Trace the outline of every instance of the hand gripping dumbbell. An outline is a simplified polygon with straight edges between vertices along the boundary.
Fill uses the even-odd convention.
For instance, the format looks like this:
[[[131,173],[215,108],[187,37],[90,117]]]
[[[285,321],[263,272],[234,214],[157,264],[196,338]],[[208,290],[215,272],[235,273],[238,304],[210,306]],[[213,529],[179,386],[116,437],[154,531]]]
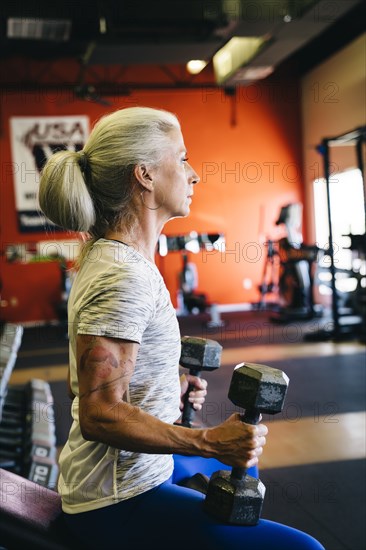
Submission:
[[[205,510],[218,519],[231,524],[246,525],[256,525],[259,520],[265,493],[265,486],[260,480],[247,475],[245,468],[235,467],[231,471],[221,470],[213,473],[210,479],[204,504]],[[243,363],[235,367],[230,385],[228,397],[236,405],[245,409],[245,413],[241,418],[243,422],[250,424],[258,424],[261,413],[276,414],[282,410],[288,386],[289,379],[285,373],[280,370],[263,365]]]
[[[189,370],[189,374],[200,377],[202,371],[211,371],[219,368],[221,358],[222,346],[214,340],[195,337],[185,336],[181,338],[181,350],[180,365]],[[189,394],[195,387],[190,384],[184,398],[184,406],[182,416],[182,425],[186,427],[191,427],[193,415],[195,411],[192,404],[189,401]]]

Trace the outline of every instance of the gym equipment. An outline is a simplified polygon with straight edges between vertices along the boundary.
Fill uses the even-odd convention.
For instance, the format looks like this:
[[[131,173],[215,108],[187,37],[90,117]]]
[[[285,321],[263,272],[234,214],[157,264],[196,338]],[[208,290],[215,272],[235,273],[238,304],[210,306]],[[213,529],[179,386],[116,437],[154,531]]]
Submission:
[[[357,164],[363,180],[365,215],[365,227],[366,225],[366,206],[364,162],[362,148],[366,140],[366,126],[361,126],[349,132],[336,136],[323,138],[321,142],[316,149],[323,159],[324,176],[326,181],[327,207],[327,211],[329,231],[329,245],[327,251],[327,255],[330,259],[330,264],[329,269],[331,277],[332,303],[332,328],[322,329],[306,336],[305,340],[330,340],[339,341],[353,337],[359,337],[365,342],[366,314],[361,307],[360,316],[354,313],[342,315],[339,292],[336,286],[337,270],[335,256],[331,210],[330,183],[331,177],[330,148],[336,146],[355,146],[356,152]],[[360,258],[365,263],[366,234],[361,235],[352,235],[351,244],[351,248],[356,249],[360,254]],[[359,280],[358,287],[359,295],[364,302],[365,299],[365,287],[361,285]]]
[[[61,498],[58,493],[29,480],[5,469],[0,469],[1,482],[0,487],[0,510],[1,532],[1,544],[5,547],[10,549],[21,548],[27,548],[27,550],[64,550],[75,548],[70,536],[65,531],[62,525],[57,522],[61,512]]]
[[[271,320],[277,322],[306,319],[311,319],[322,315],[322,309],[320,305],[315,305],[313,297],[313,286],[312,265],[317,259],[319,248],[315,245],[304,245],[301,228],[302,222],[302,203],[293,203],[282,207],[276,225],[285,225],[287,236],[280,239],[277,244],[277,253],[280,259],[278,287],[280,302],[280,307]]]
[[[183,310],[190,314],[194,313],[196,311],[203,313],[210,307],[205,294],[197,291],[198,283],[198,277],[196,265],[193,263],[188,261],[188,253],[182,250],[182,269],[179,275],[179,286],[182,297],[183,305]]]
[[[352,276],[356,278],[357,282],[357,285],[350,301],[351,313],[354,313],[360,319],[357,327],[360,341],[362,343],[366,343],[366,264],[366,233],[362,235],[355,234],[343,235],[349,237],[350,243],[348,248],[352,251],[353,256],[353,260],[359,262],[358,270],[352,270]]]
[[[220,365],[222,346],[214,340],[195,337],[185,336],[181,338],[181,350],[180,365],[189,370],[189,374],[200,377],[202,371],[209,371],[216,370]],[[195,411],[192,405],[188,400],[189,393],[194,387],[190,384],[185,395],[182,417],[182,425],[188,427],[192,427],[192,419]]]
[[[213,304],[208,301],[206,294],[198,291],[198,275],[196,266],[193,262],[189,261],[189,253],[198,253],[202,250],[207,250],[212,251],[215,244],[223,245],[225,241],[223,235],[219,233],[211,234],[203,233],[199,234],[193,231],[188,234],[182,235],[167,236],[163,234],[160,235],[158,243],[158,252],[161,257],[165,256],[170,252],[180,252],[182,260],[182,267],[178,277],[177,306],[177,315],[202,314],[207,313],[211,316],[207,324],[208,328],[216,328],[224,325],[217,307],[217,304]],[[162,264],[159,271],[163,272]]]
[[[49,384],[43,380],[33,379],[23,387],[14,387],[8,386],[3,405],[3,412],[0,424],[0,467],[16,473],[45,487],[54,488],[57,481],[58,473],[55,427],[53,400]]]
[[[54,411],[53,398],[49,384],[42,380],[34,379],[23,386],[9,386],[9,380],[14,367],[24,328],[16,325],[7,324],[3,327],[0,342],[1,361],[0,378],[0,467],[19,474],[23,477],[32,480],[45,487],[54,488],[56,484],[58,473]]]
[[[265,494],[265,486],[260,480],[247,475],[247,469],[236,467],[232,471],[222,470],[215,472],[210,479],[204,504],[205,511],[224,522],[240,525],[256,525],[259,521]],[[234,368],[228,395],[229,399],[236,405],[246,409],[241,421],[251,424],[258,424],[262,412],[272,415],[279,413],[282,409],[287,391],[289,379],[283,371],[263,365],[248,363],[241,363]]]
[[[0,422],[2,415],[3,407],[9,380],[15,364],[18,350],[20,346],[23,334],[23,327],[19,325],[8,323],[2,326],[0,341]]]
[[[265,308],[265,295],[270,294],[277,292],[278,290],[277,264],[276,259],[278,255],[274,241],[269,239],[264,243],[267,248],[267,252],[264,266],[263,268],[262,279],[261,283],[258,287],[260,294],[260,299],[258,304],[256,304],[257,308],[261,310]]]

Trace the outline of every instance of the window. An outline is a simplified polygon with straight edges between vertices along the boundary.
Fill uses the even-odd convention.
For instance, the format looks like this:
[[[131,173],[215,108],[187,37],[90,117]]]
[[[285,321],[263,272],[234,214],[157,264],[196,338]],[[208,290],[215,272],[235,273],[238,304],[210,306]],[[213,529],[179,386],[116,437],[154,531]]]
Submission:
[[[339,290],[349,292],[356,289],[357,279],[351,275],[364,270],[361,259],[352,252],[349,248],[351,240],[347,235],[352,234],[365,234],[365,215],[363,181],[360,169],[352,169],[344,172],[330,175],[329,188],[335,267],[337,271],[336,285]],[[325,177],[314,180],[314,199],[316,244],[322,249],[327,249],[329,245],[329,227],[327,209],[327,194]],[[319,280],[325,283],[319,287],[320,294],[327,294],[331,292],[329,286],[330,273],[325,271],[319,274]],[[326,255],[320,258],[319,266],[320,270],[329,267],[330,259]]]

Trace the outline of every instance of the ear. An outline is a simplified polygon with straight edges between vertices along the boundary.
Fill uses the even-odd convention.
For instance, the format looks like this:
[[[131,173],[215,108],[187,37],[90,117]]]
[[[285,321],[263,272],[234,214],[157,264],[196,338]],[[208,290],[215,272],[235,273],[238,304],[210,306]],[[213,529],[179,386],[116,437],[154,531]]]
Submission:
[[[151,191],[153,190],[153,181],[148,169],[145,165],[136,165],[134,169],[134,174],[137,180],[144,188],[145,189]]]

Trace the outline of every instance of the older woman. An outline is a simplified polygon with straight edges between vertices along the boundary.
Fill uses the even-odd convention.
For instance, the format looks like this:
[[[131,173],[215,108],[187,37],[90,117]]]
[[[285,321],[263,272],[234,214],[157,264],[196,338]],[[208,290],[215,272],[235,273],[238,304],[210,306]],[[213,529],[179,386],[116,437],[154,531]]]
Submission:
[[[200,471],[212,470],[212,462],[220,461],[227,466],[254,467],[263,449],[267,428],[262,424],[252,426],[242,422],[236,413],[216,427],[191,429],[175,424],[181,413],[182,400],[190,382],[194,387],[189,400],[199,410],[206,396],[206,382],[194,376],[179,377],[180,337],[178,322],[164,281],[154,262],[157,241],[165,223],[172,218],[188,216],[198,176],[188,161],[186,148],[177,118],[169,112],[149,108],[135,107],[120,110],[102,118],[95,126],[83,150],[58,152],[45,164],[40,183],[39,198],[41,209],[52,222],[68,230],[87,232],[90,238],[83,249],[69,299],[68,312],[70,351],[70,370],[69,377],[73,422],[67,443],[61,452],[59,490],[62,496],[64,518],[72,537],[91,548],[145,548],[147,544],[158,544],[160,548],[207,548],[213,549],[260,548],[284,550],[322,548],[315,540],[300,532],[263,520],[254,528],[240,528],[222,525],[205,514],[201,507],[202,494],[174,483],[174,454],[183,457],[201,457]]]

